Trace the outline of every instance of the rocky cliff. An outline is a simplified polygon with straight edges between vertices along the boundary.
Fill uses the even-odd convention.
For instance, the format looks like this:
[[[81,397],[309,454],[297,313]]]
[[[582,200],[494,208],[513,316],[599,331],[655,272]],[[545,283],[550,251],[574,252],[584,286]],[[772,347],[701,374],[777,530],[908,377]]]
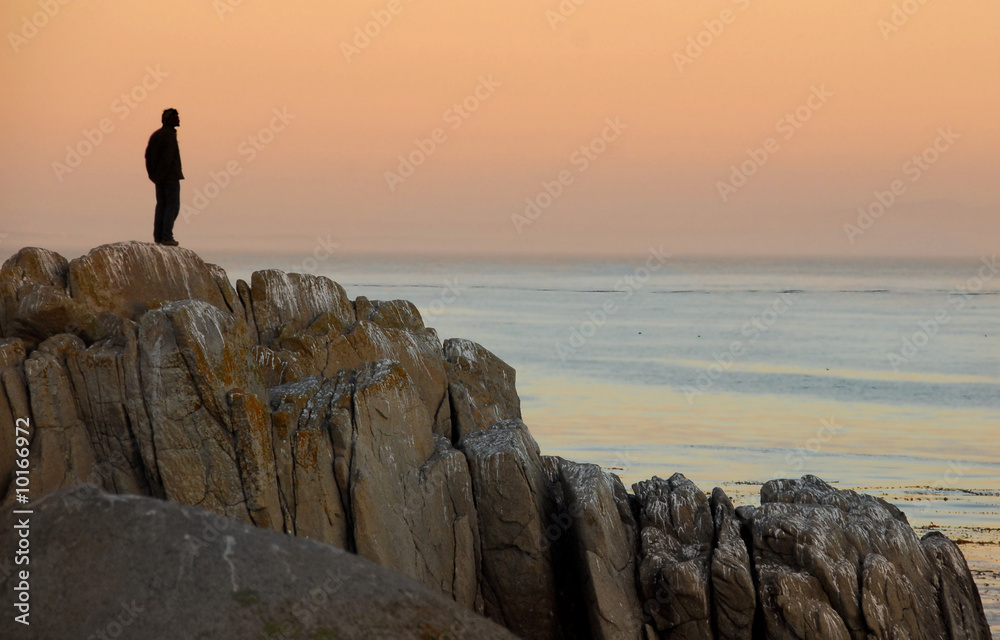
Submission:
[[[707,495],[680,474],[638,482],[629,493],[616,476],[593,466],[543,455],[521,419],[513,369],[483,347],[466,339],[441,340],[408,301],[350,300],[342,287],[327,278],[268,270],[232,285],[224,272],[187,250],[133,242],[101,246],[72,262],[44,249],[22,248],[0,270],[0,426],[10,435],[18,418],[30,418],[30,498],[89,483],[113,494],[148,496],[208,510],[234,521],[335,546],[407,577],[471,612],[481,613],[524,639],[672,639],[719,638],[990,639],[978,593],[959,548],[938,533],[918,539],[901,512],[881,499],[833,488],[816,478],[772,481],[762,488],[760,507],[735,507],[720,488]],[[142,510],[100,495],[88,511],[68,504],[63,492],[46,499],[46,546],[68,543],[82,525],[131,531]],[[0,439],[0,493],[9,505],[16,496],[14,438]],[[170,553],[120,567],[121,572],[168,572],[182,555]],[[312,547],[272,543],[274,555],[303,553],[298,564],[339,563]],[[244,578],[268,592],[267,607],[281,598],[243,557]],[[191,519],[191,513],[163,508],[164,518]],[[262,576],[274,573],[273,558],[260,558]],[[218,586],[239,601],[236,581]],[[270,553],[264,542],[253,542],[260,556]],[[162,545],[177,544],[164,532]]]

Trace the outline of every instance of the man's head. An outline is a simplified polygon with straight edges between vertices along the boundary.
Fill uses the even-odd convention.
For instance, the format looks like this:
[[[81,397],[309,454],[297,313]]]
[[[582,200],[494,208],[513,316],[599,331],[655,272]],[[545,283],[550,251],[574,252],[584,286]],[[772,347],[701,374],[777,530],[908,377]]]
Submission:
[[[163,111],[161,118],[162,124],[166,126],[179,126],[179,115],[177,110],[173,108],[168,108]]]

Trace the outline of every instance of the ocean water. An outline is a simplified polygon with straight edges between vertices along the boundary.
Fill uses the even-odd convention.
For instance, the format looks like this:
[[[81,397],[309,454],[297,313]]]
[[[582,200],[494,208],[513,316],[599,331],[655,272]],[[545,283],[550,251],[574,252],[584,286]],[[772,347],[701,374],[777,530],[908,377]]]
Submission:
[[[652,253],[632,261],[608,262],[337,258],[318,263],[312,271],[340,282],[351,297],[412,300],[442,338],[463,337],[481,343],[516,368],[524,418],[545,453],[598,464],[617,472],[626,483],[681,472],[706,491],[721,485],[738,504],[754,503],[762,481],[811,473],[839,486],[878,494],[901,507],[917,530],[939,529],[960,542],[976,574],[995,631],[1000,629],[1000,401],[1000,276],[990,259],[947,262],[861,262],[682,260]],[[229,256],[216,258],[235,281],[262,267],[292,268],[301,257],[255,258]]]

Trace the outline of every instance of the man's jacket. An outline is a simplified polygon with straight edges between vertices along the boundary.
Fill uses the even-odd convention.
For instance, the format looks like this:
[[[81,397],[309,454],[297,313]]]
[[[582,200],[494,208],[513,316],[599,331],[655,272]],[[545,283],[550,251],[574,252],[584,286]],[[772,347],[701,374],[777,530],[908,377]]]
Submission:
[[[164,126],[153,133],[150,138],[145,153],[145,158],[147,173],[150,179],[155,183],[185,179],[182,173],[180,156],[176,130],[174,127]]]

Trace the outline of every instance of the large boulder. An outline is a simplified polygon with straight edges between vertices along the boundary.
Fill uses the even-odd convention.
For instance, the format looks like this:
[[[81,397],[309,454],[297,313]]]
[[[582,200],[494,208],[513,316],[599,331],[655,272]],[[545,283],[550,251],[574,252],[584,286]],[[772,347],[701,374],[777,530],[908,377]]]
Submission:
[[[20,291],[24,285],[33,284],[65,290],[69,262],[57,253],[44,249],[32,247],[25,247],[5,261],[0,269],[0,337],[13,337],[13,322],[19,307]]]
[[[4,616],[0,620],[0,637],[11,640],[102,637],[156,638],[161,640],[272,638],[323,638],[516,640],[511,633],[408,578],[330,546],[241,524],[209,511],[148,498],[111,495],[83,486],[55,493],[33,504],[30,520],[30,626],[15,622],[18,572],[0,572]],[[5,558],[13,558],[20,538],[15,527],[24,516],[5,510],[0,519],[0,550]]]
[[[229,313],[237,310],[238,300],[235,291],[221,268],[205,263],[195,252],[182,248],[133,241],[104,245],[93,249],[86,255],[70,262],[67,285],[72,298],[95,312],[108,311],[128,319],[137,320],[147,311],[169,302],[190,299],[203,301]]]
[[[974,582],[957,547],[941,535],[919,540],[900,510],[880,499],[851,491],[839,491],[812,475],[798,480],[774,480],[761,487],[761,506],[748,514],[762,621],[768,637],[871,639],[988,639],[990,633]]]
[[[84,305],[72,299],[64,289],[36,283],[28,283],[20,288],[18,292],[19,301],[10,330],[10,335],[22,338],[25,342],[33,347],[48,337],[62,333],[72,333],[91,343],[113,332],[113,327],[101,322],[97,314],[93,313]]]

